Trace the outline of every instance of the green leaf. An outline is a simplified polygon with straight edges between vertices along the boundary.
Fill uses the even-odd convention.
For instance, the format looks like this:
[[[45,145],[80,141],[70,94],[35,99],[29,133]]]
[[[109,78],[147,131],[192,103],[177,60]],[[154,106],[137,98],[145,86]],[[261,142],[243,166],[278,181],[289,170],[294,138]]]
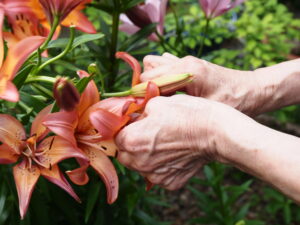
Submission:
[[[47,104],[42,101],[38,98],[33,95],[29,94],[25,92],[20,92],[21,100],[23,102],[28,106],[33,108],[34,110],[34,111],[38,112],[42,110],[43,108],[47,106]]]
[[[13,81],[14,84],[16,85],[17,89],[20,89],[23,85],[29,74],[33,66],[32,64],[25,66],[22,70],[18,72],[18,73],[15,77]]]
[[[77,82],[76,87],[79,92],[79,93],[83,93],[83,92],[88,84],[93,78],[92,74],[91,76],[87,77],[85,77],[81,79]]]
[[[98,200],[100,191],[101,185],[98,185],[100,184],[96,182],[92,184],[90,190],[92,190],[88,192],[86,207],[85,214],[85,223],[88,223],[89,219],[97,201]]]
[[[80,36],[75,38],[73,43],[72,48],[71,50],[77,47],[82,44],[86,43],[87,42],[94,41],[100,39],[104,37],[104,34],[100,33],[96,33],[98,34],[84,34]],[[67,44],[69,40],[69,38],[59,38],[61,39],[54,40],[50,42],[47,48],[49,49],[52,48],[64,48]]]

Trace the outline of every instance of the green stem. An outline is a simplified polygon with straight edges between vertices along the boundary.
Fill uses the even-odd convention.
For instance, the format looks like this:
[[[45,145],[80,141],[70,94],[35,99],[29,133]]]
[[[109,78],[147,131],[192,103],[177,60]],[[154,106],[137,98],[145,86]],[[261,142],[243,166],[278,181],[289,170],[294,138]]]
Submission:
[[[131,95],[131,90],[129,90],[125,91],[112,93],[102,93],[101,96],[104,97],[123,97]]]
[[[42,53],[47,47],[47,46],[52,39],[52,38],[55,33],[56,29],[59,24],[60,20],[60,18],[57,14],[54,18],[53,22],[51,26],[51,29],[47,38],[43,44],[42,44],[40,48],[41,50]]]
[[[37,82],[42,82],[50,84],[54,84],[55,83],[57,79],[52,77],[44,76],[31,76],[27,78],[25,82],[25,84],[27,84]]]
[[[75,28],[76,27],[72,26],[70,28],[70,39],[66,47],[63,52],[62,52],[58,55],[50,59],[44,63],[40,66],[39,67],[35,72],[35,74],[36,74],[42,70],[43,68],[52,63],[65,56],[71,49],[74,41],[75,35]]]
[[[118,40],[119,28],[119,18],[120,14],[118,8],[118,4],[115,0],[115,7],[117,8],[115,12],[113,12],[112,32],[111,36],[110,55],[110,60],[111,62],[109,70],[108,83],[108,87],[110,90],[113,86],[115,82],[116,76],[118,69],[117,63],[115,56],[117,49]]]
[[[205,42],[208,29],[209,28],[210,18],[206,18],[206,23],[203,34],[201,41],[199,51],[198,49],[197,57],[199,58],[202,54],[204,46],[204,42]]]
[[[183,43],[182,33],[182,29],[181,29],[178,16],[176,12],[176,9],[173,2],[171,0],[170,2],[170,6],[173,13],[176,24],[176,32],[177,36],[176,39],[176,43],[180,42],[180,43],[182,47],[182,52],[185,52],[185,47],[186,49],[184,42]]]

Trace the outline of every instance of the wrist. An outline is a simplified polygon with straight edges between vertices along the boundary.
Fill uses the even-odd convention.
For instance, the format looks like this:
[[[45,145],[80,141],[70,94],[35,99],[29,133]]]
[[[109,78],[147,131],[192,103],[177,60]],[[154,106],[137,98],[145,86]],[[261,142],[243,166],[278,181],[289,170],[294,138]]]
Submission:
[[[256,105],[255,109],[252,114],[257,115],[261,113],[270,111],[278,109],[282,107],[294,104],[300,103],[300,91],[299,87],[300,83],[300,59],[296,59],[298,60],[294,60],[278,64],[274,66],[258,69],[254,71],[254,82],[257,86],[257,91],[259,94]]]

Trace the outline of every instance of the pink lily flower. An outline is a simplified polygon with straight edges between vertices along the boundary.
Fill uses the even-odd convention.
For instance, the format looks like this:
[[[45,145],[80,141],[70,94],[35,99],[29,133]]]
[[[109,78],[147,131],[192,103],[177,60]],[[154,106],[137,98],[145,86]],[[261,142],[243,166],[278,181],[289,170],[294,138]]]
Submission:
[[[6,164],[17,163],[13,168],[13,173],[19,199],[19,207],[21,219],[23,219],[27,211],[32,193],[37,182],[40,176],[42,176],[51,182],[55,184],[64,190],[76,200],[80,202],[80,200],[60,170],[57,164],[61,161],[68,158],[81,158],[82,160],[86,160],[86,158],[80,150],[61,137],[55,136],[46,137],[49,132],[46,127],[42,125],[42,121],[45,116],[51,112],[51,105],[41,111],[33,121],[29,138],[26,138],[25,130],[20,122],[12,116],[4,114],[0,114],[0,140],[3,144],[0,145],[0,164]]]
[[[225,13],[231,9],[244,2],[246,0],[199,0],[199,2],[205,14],[206,18],[211,19],[221,15]]]
[[[129,34],[133,34],[137,32],[142,28],[152,23],[157,23],[157,31],[159,34],[163,34],[164,24],[164,20],[166,12],[167,4],[168,0],[146,0],[145,3],[134,7],[131,9],[125,14],[121,14],[120,18],[123,23],[124,24],[120,25],[120,30]],[[159,40],[156,34],[154,33],[149,36],[150,40],[157,41]]]

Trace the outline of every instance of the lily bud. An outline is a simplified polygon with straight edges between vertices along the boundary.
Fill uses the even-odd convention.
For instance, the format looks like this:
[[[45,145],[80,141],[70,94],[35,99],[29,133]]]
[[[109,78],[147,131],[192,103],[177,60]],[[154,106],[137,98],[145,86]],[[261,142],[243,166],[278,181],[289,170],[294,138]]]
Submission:
[[[140,28],[143,28],[152,23],[152,22],[148,14],[138,6],[135,6],[125,12],[126,15],[133,23],[134,24]]]
[[[161,95],[165,95],[181,89],[185,87],[186,85],[192,81],[193,77],[193,75],[189,74],[178,74],[176,75],[168,75],[162,76],[153,80],[141,83],[132,87],[131,90],[131,95],[135,97],[144,97],[146,94],[147,87],[149,82],[151,82],[157,85],[159,89]]]
[[[71,111],[75,109],[78,104],[80,100],[80,95],[78,91],[72,82],[71,82],[66,78],[60,77],[62,78],[58,78],[54,85],[53,91],[54,97],[58,106],[62,109],[66,111]]]

